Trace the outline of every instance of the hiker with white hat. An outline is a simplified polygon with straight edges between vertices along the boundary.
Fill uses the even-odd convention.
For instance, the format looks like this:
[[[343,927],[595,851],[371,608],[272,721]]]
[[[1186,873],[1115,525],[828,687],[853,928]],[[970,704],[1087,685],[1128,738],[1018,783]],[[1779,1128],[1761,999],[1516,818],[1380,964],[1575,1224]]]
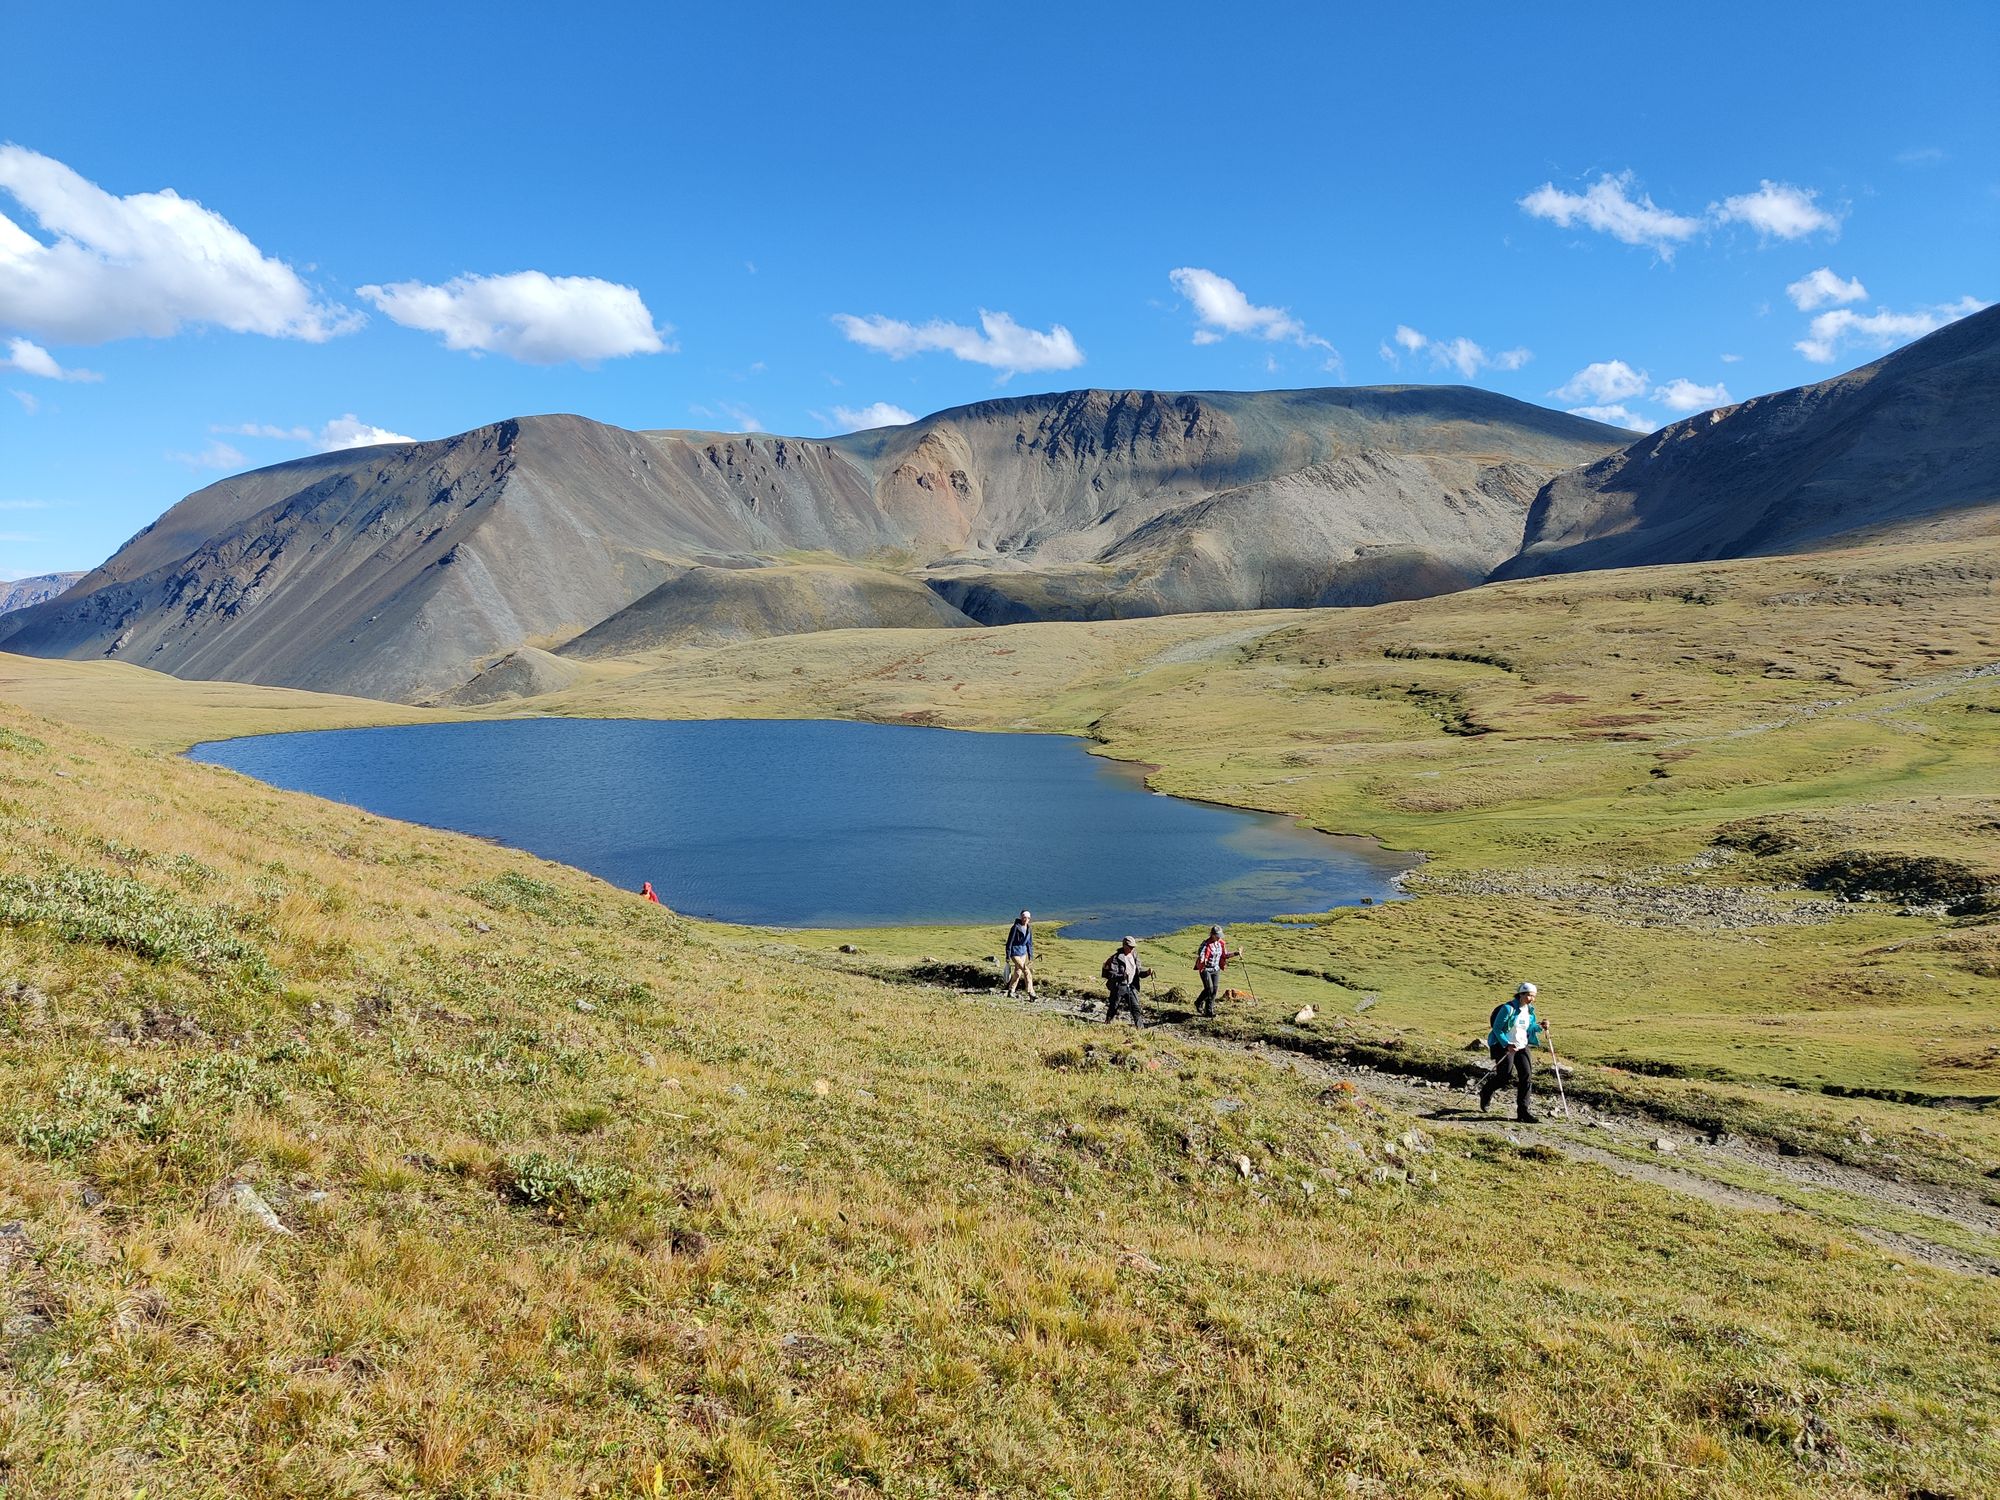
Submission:
[[[1024,987],[1027,997],[1032,1000],[1036,999],[1033,970],[1034,945],[1031,912],[1024,908],[1012,925],[1006,937],[1004,952],[1008,975],[1004,993],[1010,997],[1016,993],[1017,986]]]
[[[1525,1123],[1539,1122],[1530,1109],[1533,1045],[1541,1040],[1545,1030],[1533,1009],[1539,988],[1531,982],[1520,983],[1511,999],[1493,1009],[1487,1043],[1494,1066],[1479,1085],[1479,1101],[1482,1112],[1487,1109],[1494,1093],[1505,1087],[1511,1076],[1516,1093],[1518,1120]]]
[[[1147,1025],[1139,1002],[1138,981],[1142,978],[1151,977],[1152,971],[1142,966],[1137,953],[1135,938],[1126,935],[1118,949],[1109,956],[1100,969],[1107,985],[1106,1023],[1116,1022],[1121,1005],[1129,1008],[1135,1029]]]

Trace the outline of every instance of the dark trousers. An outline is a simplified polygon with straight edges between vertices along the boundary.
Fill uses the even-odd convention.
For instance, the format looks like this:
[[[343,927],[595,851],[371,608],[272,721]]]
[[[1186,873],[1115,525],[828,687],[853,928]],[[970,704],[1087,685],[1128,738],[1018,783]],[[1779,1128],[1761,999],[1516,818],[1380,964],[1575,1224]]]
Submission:
[[[1218,998],[1221,973],[1220,969],[1202,969],[1200,973],[1202,989],[1196,1003],[1197,1015],[1212,1017],[1216,1016],[1216,1003]]]
[[[1525,1049],[1503,1053],[1480,1086],[1481,1108],[1486,1107],[1494,1093],[1506,1087],[1510,1074],[1513,1080],[1517,1096],[1517,1115],[1526,1116],[1529,1112],[1532,1070],[1531,1053]]]
[[[1129,1007],[1133,1026],[1142,1028],[1146,1023],[1140,1004],[1137,986],[1113,980],[1108,983],[1107,1011],[1105,1019],[1108,1024],[1116,1021],[1121,1005]]]

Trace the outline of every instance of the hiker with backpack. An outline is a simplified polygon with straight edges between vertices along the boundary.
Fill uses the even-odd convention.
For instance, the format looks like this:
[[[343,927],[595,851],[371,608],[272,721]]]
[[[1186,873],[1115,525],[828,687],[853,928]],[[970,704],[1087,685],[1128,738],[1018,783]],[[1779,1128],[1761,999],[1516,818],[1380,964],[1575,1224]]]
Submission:
[[[1039,999],[1035,991],[1032,965],[1034,949],[1031,913],[1024,908],[1010,928],[1005,941],[1004,956],[1008,975],[1004,992],[1009,997],[1014,995],[1018,986],[1024,986],[1027,997],[1031,1000]]]
[[[1139,1002],[1138,981],[1152,976],[1152,970],[1141,965],[1133,936],[1126,936],[1118,949],[1109,956],[1101,967],[1101,973],[1107,984],[1106,1024],[1115,1022],[1121,1006],[1129,1007],[1134,1028],[1142,1028],[1147,1024]]]
[[[1215,1017],[1223,970],[1229,961],[1242,956],[1240,950],[1228,950],[1222,930],[1219,926],[1211,926],[1208,937],[1201,945],[1196,960],[1195,969],[1201,980],[1202,989],[1196,1003],[1196,1015],[1211,1018]]]
[[[1541,1041],[1546,1031],[1533,1010],[1538,988],[1531,982],[1521,983],[1510,1000],[1502,1003],[1491,1014],[1487,1044],[1494,1066],[1479,1085],[1479,1102],[1482,1113],[1488,1108],[1493,1094],[1506,1086],[1511,1077],[1516,1093],[1517,1106],[1516,1119],[1527,1124],[1539,1122],[1530,1109],[1533,1045]]]

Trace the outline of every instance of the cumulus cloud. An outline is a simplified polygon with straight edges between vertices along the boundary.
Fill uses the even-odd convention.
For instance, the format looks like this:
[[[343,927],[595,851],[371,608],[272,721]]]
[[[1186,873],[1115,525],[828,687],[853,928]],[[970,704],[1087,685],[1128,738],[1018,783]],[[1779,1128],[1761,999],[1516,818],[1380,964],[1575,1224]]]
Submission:
[[[210,325],[241,332],[319,342],[354,329],[361,319],[346,307],[318,300],[289,264],[265,254],[223,217],[170,189],[121,197],[107,192],[60,162],[16,145],[0,145],[0,188],[34,219],[46,241],[0,213],[0,324],[63,343],[93,344],[128,337],[166,337],[184,327]]]
[[[924,353],[947,352],[958,359],[999,369],[1003,379],[1017,373],[1075,368],[1086,358],[1067,328],[1057,323],[1045,332],[1022,326],[1009,313],[980,310],[980,329],[937,319],[918,325],[877,315],[838,314],[832,320],[850,342],[897,360]]]
[[[655,324],[637,289],[592,277],[551,276],[538,270],[498,275],[463,275],[438,285],[412,281],[360,287],[359,294],[395,323],[439,335],[448,349],[478,353],[499,353],[528,364],[586,363],[631,355],[674,351],[666,339],[671,330]]]
[[[1270,341],[1284,341],[1337,356],[1330,341],[1309,332],[1286,308],[1254,305],[1233,281],[1205,268],[1181,267],[1170,272],[1170,282],[1192,304],[1198,324],[1192,341],[1199,345],[1213,344],[1234,333]]]
[[[1455,370],[1463,379],[1471,379],[1483,369],[1519,370],[1532,358],[1531,351],[1519,347],[1490,354],[1482,345],[1462,336],[1447,340],[1435,340],[1408,326],[1399,324],[1392,336],[1396,349],[1385,343],[1381,349],[1383,358],[1394,367],[1400,368],[1399,350],[1413,354],[1426,353],[1435,368]]]
[[[1676,246],[1692,238],[1700,229],[1700,220],[1659,207],[1648,194],[1632,195],[1634,175],[1630,172],[1603,175],[1582,194],[1571,193],[1547,182],[1517,201],[1526,213],[1566,228],[1578,225],[1610,235],[1624,243],[1647,246],[1669,260]]]
[[[1675,413],[1684,414],[1701,411],[1729,404],[1732,399],[1724,384],[1702,385],[1685,378],[1678,378],[1654,388],[1653,399]]]
[[[1868,294],[1857,278],[1842,279],[1827,267],[1821,267],[1787,286],[1786,291],[1798,310],[1809,311],[1826,305],[1863,301]]]
[[[859,409],[835,405],[833,415],[839,425],[847,431],[863,431],[869,429],[912,424],[918,419],[915,414],[892,403],[878,401]]]
[[[1620,359],[1591,363],[1575,373],[1569,380],[1549,394],[1561,401],[1605,407],[1644,394],[1651,384],[1649,375]]]
[[[11,368],[27,374],[58,381],[97,382],[104,378],[96,372],[78,368],[65,368],[44,348],[25,338],[14,337],[7,340],[7,355],[0,359],[0,368]]]
[[[1656,425],[1646,418],[1635,413],[1622,404],[1614,403],[1599,405],[1587,405],[1568,408],[1569,413],[1642,433],[1653,431]]]
[[[210,431],[215,434],[274,440],[310,446],[313,451],[323,453],[376,445],[413,443],[416,439],[360,420],[351,412],[323,423],[317,430],[304,426],[283,427],[278,425],[250,423],[212,426]]]
[[[1823,232],[1837,232],[1840,218],[1818,207],[1816,191],[1764,179],[1756,191],[1727,198],[1709,209],[1716,221],[1748,224],[1762,237],[1792,241]]]
[[[1656,204],[1648,194],[1634,194],[1634,175],[1629,171],[1618,174],[1605,173],[1582,193],[1571,192],[1547,182],[1517,201],[1526,213],[1566,228],[1578,225],[1612,236],[1624,243],[1647,246],[1668,261],[1676,249],[1707,227],[1735,223],[1750,226],[1762,239],[1797,240],[1818,233],[1837,233],[1840,217],[1818,205],[1816,190],[1764,179],[1754,192],[1735,195],[1711,204],[1701,216],[1679,213]]]
[[[169,451],[165,456],[171,460],[197,470],[239,471],[248,467],[249,461],[243,453],[232,445],[217,440],[198,452]]]
[[[1880,307],[1873,314],[1862,314],[1847,308],[1822,312],[1811,320],[1807,336],[1793,346],[1808,360],[1818,363],[1832,363],[1849,344],[1877,350],[1888,350],[1981,310],[1989,304],[1967,295],[1954,302],[1899,313]]]

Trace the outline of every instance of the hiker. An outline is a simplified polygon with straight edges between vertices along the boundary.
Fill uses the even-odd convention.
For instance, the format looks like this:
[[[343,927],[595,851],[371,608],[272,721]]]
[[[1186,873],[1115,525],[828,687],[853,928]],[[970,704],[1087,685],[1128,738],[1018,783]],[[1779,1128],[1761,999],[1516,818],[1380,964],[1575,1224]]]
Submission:
[[[1015,995],[1017,986],[1023,986],[1029,1000],[1039,999],[1035,991],[1032,965],[1034,954],[1033,929],[1031,912],[1024,909],[1012,925],[1006,937],[1004,952],[1008,975],[1004,993],[1009,996]]]
[[[655,904],[659,904],[659,899],[650,881],[642,881],[641,894],[645,900]]]
[[[1134,1028],[1142,1028],[1147,1024],[1139,1001],[1138,980],[1151,977],[1153,971],[1142,966],[1136,951],[1136,939],[1126,935],[1118,949],[1109,956],[1101,967],[1101,972],[1107,983],[1106,1024],[1115,1022],[1121,1005],[1129,1007]]]
[[[1505,1087],[1511,1075],[1517,1095],[1517,1120],[1526,1123],[1537,1123],[1539,1118],[1530,1111],[1532,1046],[1541,1040],[1545,1031],[1533,1009],[1538,987],[1529,981],[1519,985],[1512,999],[1499,1005],[1491,1014],[1487,1048],[1495,1064],[1479,1086],[1480,1111],[1485,1112],[1494,1093]]]
[[[1194,967],[1202,982],[1202,989],[1196,1003],[1196,1015],[1212,1018],[1216,1016],[1216,1002],[1219,995],[1222,972],[1230,960],[1241,957],[1240,950],[1228,950],[1222,930],[1219,926],[1211,926],[1207,940],[1201,944]]]

